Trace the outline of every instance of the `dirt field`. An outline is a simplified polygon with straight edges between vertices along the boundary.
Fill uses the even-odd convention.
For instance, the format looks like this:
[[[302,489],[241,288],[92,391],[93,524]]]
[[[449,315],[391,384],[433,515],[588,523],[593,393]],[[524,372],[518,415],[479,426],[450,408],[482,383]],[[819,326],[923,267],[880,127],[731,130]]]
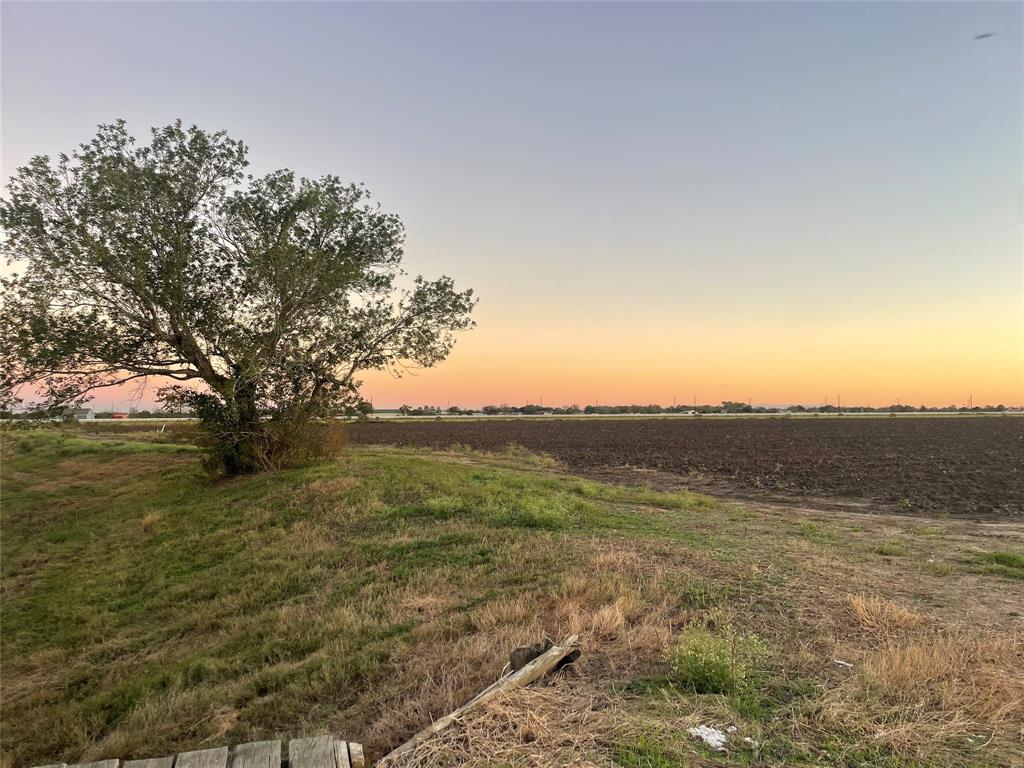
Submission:
[[[845,506],[870,505],[871,510],[984,518],[1024,516],[1024,418],[1007,417],[863,418],[814,418],[574,419],[552,420],[504,419],[465,421],[367,422],[353,425],[350,433],[353,443],[440,447],[463,445],[480,450],[496,450],[513,443],[555,457],[574,471],[620,481],[643,479],[658,486],[683,485],[702,491],[727,495],[821,500]],[[623,468],[648,471],[634,474]]]

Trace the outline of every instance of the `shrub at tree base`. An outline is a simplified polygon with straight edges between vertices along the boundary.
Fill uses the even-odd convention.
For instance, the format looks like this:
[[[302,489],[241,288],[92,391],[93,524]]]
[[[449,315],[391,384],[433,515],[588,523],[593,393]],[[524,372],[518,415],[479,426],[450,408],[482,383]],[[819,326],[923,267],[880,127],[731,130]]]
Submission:
[[[263,425],[258,433],[251,435],[228,432],[217,434],[208,425],[201,430],[195,443],[205,451],[204,467],[213,474],[224,472],[231,475],[301,466],[333,459],[340,455],[347,444],[347,435],[344,423],[336,421],[270,421]]]

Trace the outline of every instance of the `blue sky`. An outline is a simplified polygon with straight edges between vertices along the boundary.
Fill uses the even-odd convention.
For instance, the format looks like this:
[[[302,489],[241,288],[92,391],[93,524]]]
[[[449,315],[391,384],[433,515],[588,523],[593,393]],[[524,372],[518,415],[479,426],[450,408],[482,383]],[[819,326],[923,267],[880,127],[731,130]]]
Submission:
[[[409,380],[370,379],[381,403],[525,400],[546,392],[546,401],[662,400],[693,389],[701,399],[812,400],[847,387],[843,400],[939,402],[1022,399],[1022,5],[1017,3],[660,3],[656,4],[4,3],[2,10],[3,174],[37,153],[57,153],[89,138],[96,124],[124,116],[137,135],[176,118],[232,133],[250,144],[254,173],[287,166],[307,175],[330,173],[367,184],[384,207],[401,214],[410,232],[406,260],[412,273],[451,274],[480,293],[479,328],[465,338],[447,365]]]

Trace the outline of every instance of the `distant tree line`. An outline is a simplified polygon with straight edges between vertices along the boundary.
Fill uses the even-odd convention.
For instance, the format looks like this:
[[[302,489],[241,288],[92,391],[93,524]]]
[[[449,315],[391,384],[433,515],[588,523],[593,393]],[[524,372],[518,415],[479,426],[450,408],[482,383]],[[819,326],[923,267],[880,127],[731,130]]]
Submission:
[[[465,409],[458,406],[443,407],[427,405],[414,407],[406,404],[397,409],[401,416],[470,416],[480,414],[491,416],[538,415],[585,415],[730,414],[753,414],[820,413],[824,414],[851,413],[932,413],[945,412],[968,413],[1000,413],[1009,410],[1005,405],[927,407],[900,404],[880,407],[823,405],[817,406],[792,405],[784,407],[757,406],[737,401],[724,401],[718,405],[705,404],[664,406],[657,404],[603,405],[589,405],[582,407],[576,404],[558,407],[527,404],[521,406],[503,405],[486,405],[479,409]],[[128,410],[128,418],[196,418],[192,411],[162,410]],[[375,409],[369,401],[361,400],[336,412],[334,416],[365,418],[375,414]],[[0,419],[37,419],[52,418],[55,414],[49,410],[36,410],[17,413],[0,410]],[[113,418],[113,411],[96,411],[93,415],[98,419]]]
[[[928,407],[924,406],[892,405],[882,407],[821,405],[817,406],[793,405],[785,407],[759,406],[737,401],[725,401],[717,405],[708,404],[663,406],[658,404],[602,405],[588,405],[582,408],[576,404],[556,407],[533,404],[514,406],[508,404],[483,406],[479,411],[452,406],[445,409],[435,406],[426,405],[415,407],[404,405],[399,408],[399,415],[410,416],[473,415],[480,412],[484,415],[573,415],[577,414],[598,415],[652,414],[712,414],[833,413],[854,413],[973,412],[980,413],[1003,412],[1009,409],[1004,405]]]

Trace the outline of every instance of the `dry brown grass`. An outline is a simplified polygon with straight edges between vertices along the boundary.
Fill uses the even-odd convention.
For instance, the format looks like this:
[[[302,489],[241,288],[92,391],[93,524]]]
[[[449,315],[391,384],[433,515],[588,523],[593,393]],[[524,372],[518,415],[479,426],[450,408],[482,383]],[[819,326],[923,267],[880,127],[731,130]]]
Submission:
[[[602,755],[601,744],[604,737],[615,730],[615,722],[608,709],[610,703],[607,698],[590,692],[585,693],[571,681],[560,680],[544,686],[517,690],[499,696],[468,715],[447,731],[423,744],[407,756],[387,763],[392,768],[440,768],[456,765],[469,767],[502,765],[544,768],[561,768],[565,766],[611,766],[613,761]]]
[[[149,532],[154,531],[162,518],[161,512],[152,511],[145,514],[141,520],[140,525],[144,531]]]
[[[373,724],[365,740],[372,745],[395,743],[461,705],[500,676],[513,649],[546,638],[559,640],[570,634],[578,634],[586,653],[557,687],[557,694],[543,688],[506,696],[469,721],[469,733],[454,732],[418,751],[410,765],[441,765],[448,742],[460,744],[449,757],[448,765],[510,761],[514,765],[578,765],[583,744],[610,735],[607,727],[598,728],[583,740],[571,730],[588,715],[584,703],[601,697],[609,680],[635,673],[660,656],[680,616],[671,601],[643,599],[640,592],[664,564],[649,561],[643,569],[642,544],[635,542],[617,547],[614,554],[587,548],[574,556],[583,559],[582,569],[565,572],[551,589],[506,596],[477,606],[463,618],[443,617],[418,627],[373,707],[388,711],[388,717]],[[664,592],[671,588],[667,579],[655,579]],[[562,705],[554,706],[558,697],[565,699]]]
[[[850,611],[863,629],[881,633],[891,633],[915,629],[927,620],[924,615],[901,604],[878,595],[852,594],[847,596]]]
[[[855,667],[852,677],[824,696],[823,721],[851,732],[870,743],[889,745],[896,751],[922,757],[942,750],[944,745],[977,733],[1009,744],[1020,739],[1024,715],[1024,638],[1019,633],[999,634],[965,628],[956,628],[901,640],[888,640],[879,648],[869,651]]]

